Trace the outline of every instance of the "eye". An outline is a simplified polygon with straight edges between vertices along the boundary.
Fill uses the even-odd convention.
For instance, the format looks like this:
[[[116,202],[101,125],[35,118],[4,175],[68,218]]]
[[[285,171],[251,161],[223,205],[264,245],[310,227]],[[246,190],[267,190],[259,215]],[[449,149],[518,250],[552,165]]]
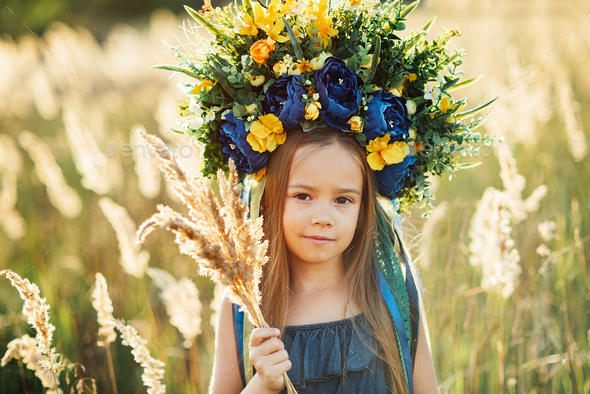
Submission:
[[[300,193],[296,195],[293,197],[297,200],[304,201],[306,201],[306,198],[309,197],[307,194]]]
[[[340,197],[335,200],[340,204],[347,204],[347,202],[352,203],[352,200],[350,198],[344,197]]]

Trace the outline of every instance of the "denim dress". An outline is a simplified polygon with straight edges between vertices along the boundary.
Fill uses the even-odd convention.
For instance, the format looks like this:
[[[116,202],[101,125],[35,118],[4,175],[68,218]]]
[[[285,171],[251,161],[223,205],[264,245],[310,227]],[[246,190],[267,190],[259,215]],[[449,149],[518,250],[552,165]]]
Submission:
[[[299,394],[384,393],[389,393],[393,391],[389,386],[390,374],[386,364],[365,345],[354,328],[352,321],[354,319],[360,334],[368,345],[381,353],[381,348],[375,338],[369,334],[368,325],[363,312],[353,317],[330,322],[290,326],[285,327],[283,341],[292,365],[291,369],[287,373],[291,381]],[[287,394],[286,388],[279,394]]]

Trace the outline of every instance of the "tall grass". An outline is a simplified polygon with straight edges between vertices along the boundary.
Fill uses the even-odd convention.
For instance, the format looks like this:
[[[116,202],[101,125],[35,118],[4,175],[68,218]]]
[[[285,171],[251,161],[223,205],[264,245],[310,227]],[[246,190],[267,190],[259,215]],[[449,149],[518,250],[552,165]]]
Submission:
[[[104,42],[99,43],[85,30],[56,24],[42,37],[1,38],[0,44],[0,270],[8,268],[37,285],[50,308],[54,327],[52,346],[60,354],[87,367],[84,376],[96,379],[98,392],[113,392],[112,380],[120,393],[143,393],[142,370],[120,337],[109,343],[107,354],[92,300],[96,272],[105,276],[115,315],[128,321],[128,337],[135,333],[146,341],[144,350],[165,364],[162,384],[170,393],[206,393],[214,354],[214,312],[221,289],[199,275],[193,262],[174,247],[172,233],[147,238],[141,249],[128,243],[130,223],[140,223],[152,214],[157,203],[182,211],[180,201],[162,180],[149,153],[142,148],[135,129],[142,128],[176,145],[182,165],[195,177],[199,172],[198,148],[177,148],[189,140],[169,130],[174,125],[179,77],[149,68],[164,61],[153,58],[167,50],[161,41],[174,43],[180,21],[162,10],[154,14],[149,25],[139,28],[121,25],[113,29]],[[488,113],[484,132],[505,136],[504,146],[513,154],[515,172],[504,176],[498,147],[481,151],[485,156],[465,159],[484,162],[454,179],[436,180],[437,210],[426,223],[418,214],[403,218],[404,237],[411,246],[423,281],[435,368],[442,392],[590,393],[589,330],[590,172],[587,151],[590,79],[586,74],[590,58],[588,11],[582,2],[456,1],[421,4],[405,32],[423,26],[435,11],[441,26],[459,25],[464,37],[454,39],[450,45],[467,51],[463,66],[467,79],[482,74],[483,80],[461,91],[474,106],[491,97],[500,96]],[[510,279],[510,292],[496,285],[483,264],[472,265],[473,251],[474,233],[488,249],[495,246],[489,241],[500,234],[493,229],[504,229],[502,237],[519,256],[510,263],[521,271]],[[0,356],[14,339],[27,344],[37,333],[21,316],[22,301],[7,279],[0,279]],[[0,392],[41,392],[42,384],[33,371],[13,360],[0,369]],[[201,303],[200,314],[188,323],[169,306],[176,293],[164,289],[179,285]],[[536,208],[516,220],[506,209],[514,212],[510,189],[519,190],[523,203],[542,184],[548,189]],[[478,206],[490,201],[490,192],[507,194],[505,200],[495,200],[503,215],[496,228]],[[524,179],[522,189],[511,187],[511,180]],[[130,142],[137,155],[119,149]],[[63,373],[61,387],[68,387]]]

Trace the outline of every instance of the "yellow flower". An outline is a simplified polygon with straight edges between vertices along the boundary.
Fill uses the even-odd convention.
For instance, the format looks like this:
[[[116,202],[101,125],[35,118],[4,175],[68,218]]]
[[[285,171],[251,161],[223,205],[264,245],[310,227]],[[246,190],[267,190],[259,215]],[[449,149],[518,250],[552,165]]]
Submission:
[[[254,3],[254,18],[257,26],[261,29],[268,32],[273,25],[276,20],[280,18],[280,14],[278,11],[279,4],[278,0],[273,0],[265,12],[260,3]]]
[[[283,22],[280,18],[267,32],[268,36],[267,40],[268,44],[273,44],[278,41],[278,42],[283,43],[289,40],[288,36],[280,35],[284,28],[284,24]]]
[[[273,152],[277,146],[284,143],[286,139],[286,133],[280,120],[273,114],[268,114],[263,116],[259,116],[257,120],[252,123],[247,138],[248,143],[251,145],[253,150],[261,153],[267,151]]]
[[[369,58],[367,62],[365,63],[364,61],[363,64],[361,65],[361,69],[362,68],[370,69],[372,64],[373,54],[369,54],[368,56]],[[378,64],[380,63],[380,57],[379,57],[377,65]]]
[[[192,94],[197,94],[204,90],[207,92],[217,83],[217,81],[213,82],[208,79],[203,79],[200,83],[196,85],[192,92]]]
[[[319,110],[322,108],[320,103],[316,101],[314,101],[305,107],[305,118],[309,120],[314,120],[318,118],[319,114]]]
[[[394,89],[390,90],[390,94],[391,93],[396,96],[400,97],[401,95],[401,91],[398,87],[397,89]]]
[[[358,116],[353,116],[348,122],[350,125],[351,123],[351,130],[354,131],[358,132],[362,132],[363,128],[363,126],[361,118]]]
[[[444,96],[441,101],[440,104],[440,109],[441,113],[445,113],[449,110],[453,110],[457,107],[458,103],[451,104],[447,96]],[[445,122],[454,123],[455,121],[454,116],[451,116],[446,119],[445,118]],[[459,112],[464,106],[464,104],[458,108],[456,112]]]
[[[282,61],[278,61],[273,67],[273,71],[277,74],[281,75],[288,72],[288,70],[286,64]]]
[[[415,73],[411,73],[406,76],[407,79],[411,82],[417,79],[417,75]]]
[[[301,71],[300,64],[298,63],[294,63],[288,67],[288,74],[291,75],[301,75],[302,69]]]
[[[391,137],[388,133],[384,136],[370,141],[366,148],[368,155],[367,160],[371,168],[375,171],[382,170],[384,166],[402,162],[407,155],[409,155],[409,147],[407,143],[400,141],[396,141],[388,145],[388,143]]]
[[[304,59],[299,62],[299,67],[302,72],[307,72],[312,71],[312,67],[310,62]]]
[[[266,166],[265,166],[255,174],[255,180],[258,181],[266,174]]]
[[[350,3],[350,5],[351,7],[356,5],[360,5],[360,0],[351,0]]]
[[[315,44],[317,47],[322,46],[326,47],[329,43],[330,39],[329,37],[337,35],[339,32],[338,30],[331,27],[332,17],[327,15],[326,10],[327,10],[328,0],[319,0],[317,5],[317,9],[312,10],[308,6],[308,10],[311,10],[310,14],[310,19],[312,19],[312,25],[314,30],[316,29],[320,31],[316,34],[307,33],[313,37],[321,37],[322,41]]]
[[[258,34],[258,31],[255,26],[255,23],[252,17],[248,14],[243,14],[242,17],[243,21],[239,21],[243,23],[242,24],[242,25],[239,29],[239,33],[243,35],[250,35],[254,36]]]
[[[314,57],[310,62],[312,70],[318,70],[322,68],[324,66],[325,62],[325,58],[319,57]]]
[[[407,110],[409,114],[414,114],[416,111],[416,107],[417,109],[415,102],[411,100],[407,100],[406,103]]]
[[[259,40],[252,45],[250,49],[250,53],[254,61],[260,65],[266,64],[269,57],[269,53],[275,49],[274,44],[270,44],[265,40]]]
[[[258,107],[256,104],[251,104],[247,106],[246,105],[246,109],[249,114],[251,114],[255,112]]]
[[[255,87],[262,85],[265,81],[265,76],[263,75],[255,75],[249,79],[250,84]]]

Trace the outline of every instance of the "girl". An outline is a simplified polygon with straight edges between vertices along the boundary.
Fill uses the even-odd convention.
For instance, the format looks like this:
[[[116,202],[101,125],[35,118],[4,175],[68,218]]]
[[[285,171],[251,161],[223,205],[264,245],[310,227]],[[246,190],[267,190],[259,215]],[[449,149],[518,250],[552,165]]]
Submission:
[[[382,249],[397,242],[390,219],[378,201],[375,177],[367,161],[365,150],[357,141],[353,134],[322,126],[306,133],[299,129],[287,132],[287,140],[272,153],[267,164],[266,183],[260,209],[264,217],[264,231],[269,243],[269,261],[261,279],[262,311],[271,328],[252,329],[246,348],[239,354],[235,339],[242,329],[234,324],[237,310],[224,295],[220,309],[211,392],[215,394],[238,393],[286,393],[283,372],[287,373],[299,393],[409,393],[409,379],[405,376],[400,345],[407,337],[408,331],[397,333],[390,312],[391,306],[383,297],[377,260],[383,261]],[[412,375],[414,393],[438,393],[436,377],[424,329],[419,323],[413,345],[414,349]],[[239,367],[251,361],[253,375],[245,387]],[[397,269],[411,275],[408,266],[391,268],[398,260],[386,261],[393,273]],[[394,294],[397,300],[408,300],[405,287]],[[390,235],[384,240],[377,235],[383,232]],[[386,245],[377,250],[374,245]],[[405,310],[401,301],[399,310]],[[403,324],[410,327],[408,319]]]

